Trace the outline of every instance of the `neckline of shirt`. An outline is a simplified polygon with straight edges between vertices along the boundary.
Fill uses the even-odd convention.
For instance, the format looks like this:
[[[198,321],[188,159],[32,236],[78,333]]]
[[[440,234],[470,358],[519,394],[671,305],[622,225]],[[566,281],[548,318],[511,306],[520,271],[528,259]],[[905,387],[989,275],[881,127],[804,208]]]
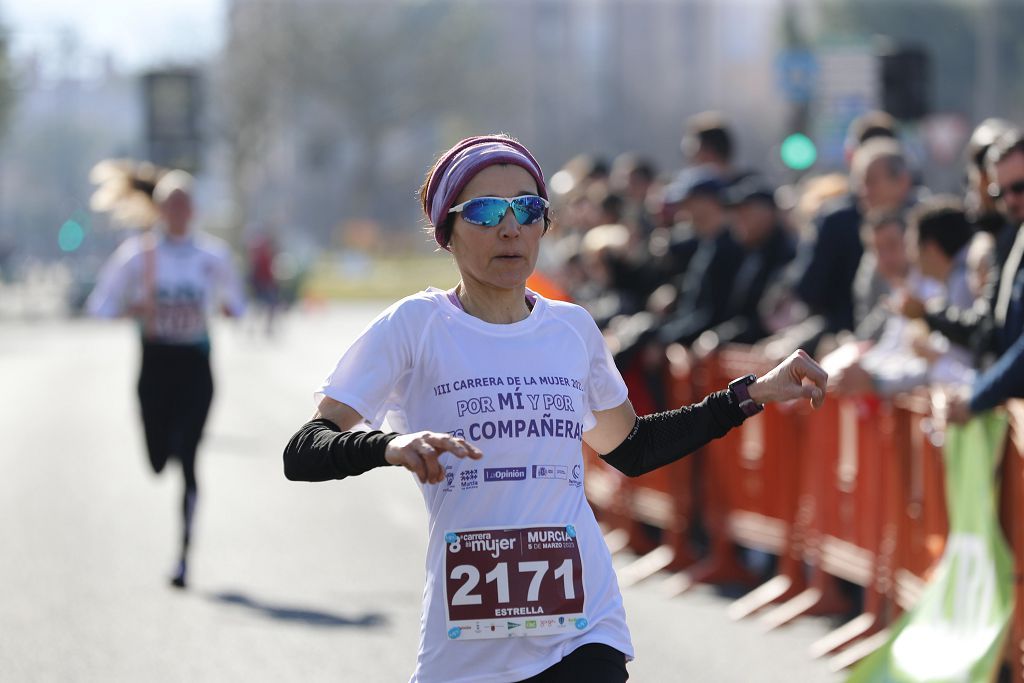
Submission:
[[[547,309],[547,301],[529,289],[526,290],[527,297],[535,302],[528,316],[522,320],[512,323],[503,324],[486,322],[469,314],[460,306],[455,304],[451,299],[448,291],[430,287],[426,291],[434,294],[439,304],[451,319],[484,333],[501,336],[517,335],[531,331],[539,324]]]

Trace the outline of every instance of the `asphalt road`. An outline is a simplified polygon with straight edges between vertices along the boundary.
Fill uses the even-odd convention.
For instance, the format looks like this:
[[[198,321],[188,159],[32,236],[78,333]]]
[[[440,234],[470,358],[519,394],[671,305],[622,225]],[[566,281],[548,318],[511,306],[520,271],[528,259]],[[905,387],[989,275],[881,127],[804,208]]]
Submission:
[[[199,462],[200,496],[190,588],[177,592],[166,583],[174,558],[181,479],[173,462],[160,478],[147,470],[134,394],[139,349],[130,323],[46,318],[0,324],[0,681],[406,681],[413,668],[418,637],[426,516],[411,477],[394,470],[377,470],[357,480],[319,484],[288,483],[281,473],[280,452],[289,435],[313,412],[312,394],[345,347],[382,304],[353,304],[289,316],[274,339],[238,323],[218,323],[214,338],[216,396]],[[727,600],[704,588],[677,599],[665,599],[657,577],[623,592],[638,658],[630,667],[631,680],[720,682],[775,681],[831,682],[841,679],[806,655],[807,646],[830,627],[821,620],[806,620],[766,635],[752,622],[733,623],[726,615]]]

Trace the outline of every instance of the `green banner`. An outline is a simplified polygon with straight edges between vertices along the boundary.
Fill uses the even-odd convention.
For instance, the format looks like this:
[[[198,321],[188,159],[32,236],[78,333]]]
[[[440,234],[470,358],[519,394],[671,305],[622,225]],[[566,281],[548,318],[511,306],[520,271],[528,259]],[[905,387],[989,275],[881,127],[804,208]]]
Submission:
[[[1003,452],[1008,419],[1003,414],[989,413],[976,417],[963,427],[949,426],[946,435],[945,457],[947,503],[951,530],[943,554],[918,604],[897,621],[886,644],[860,663],[846,681],[850,683],[972,683],[996,680],[1013,610],[1013,560],[998,520],[995,473]]]

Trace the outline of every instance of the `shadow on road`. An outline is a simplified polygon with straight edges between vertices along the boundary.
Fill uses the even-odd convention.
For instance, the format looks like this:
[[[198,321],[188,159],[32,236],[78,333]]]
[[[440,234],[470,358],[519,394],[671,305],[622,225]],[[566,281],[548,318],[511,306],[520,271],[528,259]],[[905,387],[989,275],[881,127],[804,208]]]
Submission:
[[[208,596],[210,600],[250,609],[263,616],[277,620],[291,622],[301,622],[311,626],[322,627],[348,627],[373,628],[385,625],[387,621],[383,615],[372,613],[357,617],[349,617],[321,611],[265,603],[240,593],[230,592],[222,592]]]

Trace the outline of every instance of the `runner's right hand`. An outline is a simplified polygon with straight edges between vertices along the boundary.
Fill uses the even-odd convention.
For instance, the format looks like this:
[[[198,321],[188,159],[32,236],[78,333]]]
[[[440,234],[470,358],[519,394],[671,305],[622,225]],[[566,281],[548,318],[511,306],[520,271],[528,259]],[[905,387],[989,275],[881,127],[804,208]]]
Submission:
[[[390,441],[385,452],[385,458],[389,464],[404,467],[416,474],[421,483],[439,483],[445,479],[444,469],[438,461],[441,454],[447,452],[462,458],[480,459],[484,455],[481,451],[461,438],[438,432],[424,431],[401,435]]]

